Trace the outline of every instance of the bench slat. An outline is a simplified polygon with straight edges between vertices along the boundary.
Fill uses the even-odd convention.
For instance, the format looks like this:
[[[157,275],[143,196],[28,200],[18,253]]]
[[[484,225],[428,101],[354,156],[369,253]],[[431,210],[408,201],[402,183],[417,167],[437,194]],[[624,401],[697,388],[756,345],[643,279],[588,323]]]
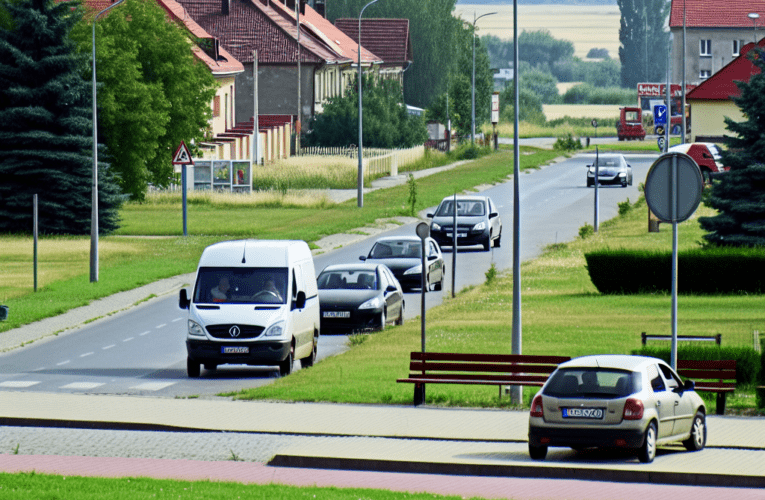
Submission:
[[[736,374],[735,370],[712,370],[690,369],[681,369],[677,371],[682,376],[696,380],[697,379],[707,379],[730,380],[736,380]]]
[[[695,385],[696,390],[701,390],[711,392],[717,392],[722,391],[727,392],[731,392],[735,391],[735,384],[715,382],[696,382]]]
[[[736,366],[736,360],[677,360],[677,369],[720,369],[735,370]]]
[[[428,372],[432,371],[487,372],[518,373],[544,373],[551,374],[557,367],[557,365],[531,365],[523,363],[512,364],[484,363],[450,363],[426,361],[412,361],[410,364],[410,371],[417,371],[422,372],[423,370]]]
[[[480,354],[464,353],[450,353],[424,352],[415,351],[411,353],[411,360],[442,361],[488,362],[515,363],[525,362],[526,363],[559,364],[572,358],[563,356],[525,355]]]
[[[506,383],[513,383],[518,384],[528,382],[539,382],[543,383],[547,380],[548,376],[520,375],[504,375],[466,374],[435,374],[429,373],[425,374],[417,373],[411,373],[408,378],[414,380],[430,379],[439,380],[469,381],[474,380],[482,380]]]
[[[427,383],[434,384],[441,383],[473,385],[519,385],[540,386],[544,385],[544,381],[538,382],[525,382],[522,384],[518,381],[506,381],[484,380],[445,379],[427,378],[414,378],[398,379],[397,382],[404,382],[420,384],[421,383]]]

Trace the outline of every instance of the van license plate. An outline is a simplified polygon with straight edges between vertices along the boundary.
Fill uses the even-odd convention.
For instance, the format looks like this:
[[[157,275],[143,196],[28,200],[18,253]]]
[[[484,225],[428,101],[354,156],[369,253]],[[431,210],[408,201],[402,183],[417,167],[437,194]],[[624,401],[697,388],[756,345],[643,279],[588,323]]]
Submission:
[[[572,418],[595,419],[603,419],[605,412],[603,408],[562,408],[562,414],[563,418]]]
[[[221,348],[222,354],[249,354],[249,347],[243,346],[245,347],[237,346],[225,346]]]
[[[326,318],[350,318],[350,312],[348,311],[324,311],[323,313],[323,317]]]

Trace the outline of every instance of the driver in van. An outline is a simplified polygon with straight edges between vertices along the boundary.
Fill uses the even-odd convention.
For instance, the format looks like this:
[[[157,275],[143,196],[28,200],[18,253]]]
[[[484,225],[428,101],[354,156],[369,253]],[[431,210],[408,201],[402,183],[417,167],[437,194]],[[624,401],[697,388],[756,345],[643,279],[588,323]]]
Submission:
[[[228,294],[230,287],[229,278],[226,276],[222,276],[219,280],[219,282],[217,286],[211,289],[212,301],[215,302],[225,302],[228,298]]]
[[[275,281],[272,277],[268,276],[265,279],[263,287],[259,292],[255,294],[256,296],[260,294],[266,293],[270,293],[276,296],[280,302],[285,302],[281,294],[278,289],[275,285]]]

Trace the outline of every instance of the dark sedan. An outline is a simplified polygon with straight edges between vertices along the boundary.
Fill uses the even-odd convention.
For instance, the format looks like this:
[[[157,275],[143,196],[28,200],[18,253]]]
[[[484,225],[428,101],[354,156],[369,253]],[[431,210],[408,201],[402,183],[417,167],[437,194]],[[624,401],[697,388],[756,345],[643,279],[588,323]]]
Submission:
[[[482,245],[485,251],[489,251],[493,241],[496,248],[500,246],[502,231],[502,223],[498,211],[491,198],[485,196],[469,195],[459,195],[444,198],[434,213],[429,213],[427,217],[432,218],[431,227],[431,236],[442,246],[453,246],[454,240],[453,232],[455,215],[454,207],[456,203],[457,245]]]
[[[327,266],[317,278],[321,317],[321,333],[334,332],[350,332],[382,330],[388,323],[403,324],[404,312],[404,298],[401,286],[388,268],[381,264],[342,264]]]
[[[360,256],[360,260],[370,263],[384,264],[390,269],[405,291],[421,288],[421,281],[422,269],[421,260],[422,242],[418,236],[392,236],[378,239],[367,256]],[[441,290],[445,279],[445,269],[443,256],[439,247],[435,240],[428,237],[425,241],[426,255],[425,290]]]
[[[633,174],[631,165],[627,164],[626,160],[623,155],[619,154],[596,155],[598,185],[618,185],[625,187],[633,185]],[[596,165],[594,161],[592,165],[587,165],[587,187],[593,187],[595,183],[596,171]]]

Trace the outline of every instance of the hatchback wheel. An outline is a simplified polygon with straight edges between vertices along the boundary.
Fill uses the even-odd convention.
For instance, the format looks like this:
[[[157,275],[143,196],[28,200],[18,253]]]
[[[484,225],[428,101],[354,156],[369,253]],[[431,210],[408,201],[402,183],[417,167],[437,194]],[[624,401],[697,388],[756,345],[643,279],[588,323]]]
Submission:
[[[700,412],[695,415],[691,430],[691,436],[683,442],[684,447],[689,451],[701,451],[705,446],[707,434],[707,429],[705,423],[705,414]]]
[[[548,446],[533,446],[529,443],[529,453],[530,457],[534,460],[545,460],[548,449]]]
[[[638,452],[638,458],[641,463],[650,463],[654,460],[656,453],[656,448],[657,430],[656,423],[652,421],[645,432],[644,441]]]

